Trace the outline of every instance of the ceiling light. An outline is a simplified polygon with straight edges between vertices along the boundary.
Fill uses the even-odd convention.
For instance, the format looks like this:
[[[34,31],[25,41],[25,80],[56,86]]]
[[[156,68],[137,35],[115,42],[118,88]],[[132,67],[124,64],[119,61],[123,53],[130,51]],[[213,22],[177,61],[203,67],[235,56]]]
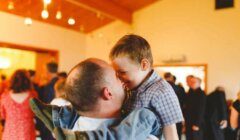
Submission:
[[[14,8],[14,4],[11,0],[8,4],[8,10],[13,10]]]
[[[49,14],[47,10],[43,10],[41,13],[41,15],[43,19],[47,19],[49,16]]]
[[[68,19],[68,24],[70,25],[74,25],[75,23],[75,19],[71,18]]]
[[[32,19],[28,17],[24,19],[26,20],[23,22],[27,25],[32,25]]]
[[[57,11],[56,15],[56,19],[60,20],[62,18],[62,14],[61,11]]]
[[[51,0],[44,0],[42,1],[46,4],[50,4],[51,2]]]

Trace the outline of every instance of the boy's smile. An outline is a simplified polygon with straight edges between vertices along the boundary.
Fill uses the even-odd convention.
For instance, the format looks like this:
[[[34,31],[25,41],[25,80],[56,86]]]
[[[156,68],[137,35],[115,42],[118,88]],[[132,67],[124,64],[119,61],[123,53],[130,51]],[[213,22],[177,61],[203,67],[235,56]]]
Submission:
[[[140,65],[136,63],[129,58],[125,55],[126,56],[120,56],[116,58],[112,61],[113,68],[114,68],[118,77],[123,83],[124,87],[129,88],[127,89],[132,89],[138,86],[143,80],[146,74],[145,75],[145,71],[142,70]]]

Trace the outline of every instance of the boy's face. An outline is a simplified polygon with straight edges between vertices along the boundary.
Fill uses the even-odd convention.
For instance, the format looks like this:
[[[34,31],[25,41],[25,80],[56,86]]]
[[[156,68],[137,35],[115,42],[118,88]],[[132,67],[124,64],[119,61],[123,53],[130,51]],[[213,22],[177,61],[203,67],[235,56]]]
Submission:
[[[120,56],[111,61],[114,69],[115,70],[118,77],[122,82],[126,88],[131,89],[132,89],[138,86],[143,80],[145,76],[144,70],[143,72],[141,69],[141,68],[140,64],[137,64],[132,60],[126,56]]]

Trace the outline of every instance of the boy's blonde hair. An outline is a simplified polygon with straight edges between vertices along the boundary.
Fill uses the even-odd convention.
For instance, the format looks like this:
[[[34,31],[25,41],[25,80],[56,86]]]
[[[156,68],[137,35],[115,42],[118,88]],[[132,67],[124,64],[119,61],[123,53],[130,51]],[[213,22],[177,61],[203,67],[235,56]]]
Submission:
[[[139,64],[141,64],[142,59],[147,59],[150,63],[151,67],[153,64],[153,59],[151,49],[149,43],[142,37],[137,35],[131,34],[130,35],[126,35],[121,38],[115,45],[112,49],[109,56],[111,60],[112,60],[121,55],[125,55],[127,56],[136,63]]]

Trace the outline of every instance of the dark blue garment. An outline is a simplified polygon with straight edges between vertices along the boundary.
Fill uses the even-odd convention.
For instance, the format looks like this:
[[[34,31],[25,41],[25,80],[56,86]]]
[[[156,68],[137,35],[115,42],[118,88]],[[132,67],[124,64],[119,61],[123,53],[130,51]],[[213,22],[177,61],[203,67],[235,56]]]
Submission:
[[[45,103],[49,104],[54,98],[55,97],[55,93],[54,86],[58,79],[56,76],[55,78],[54,78],[47,84],[42,87],[41,88],[39,99]]]

